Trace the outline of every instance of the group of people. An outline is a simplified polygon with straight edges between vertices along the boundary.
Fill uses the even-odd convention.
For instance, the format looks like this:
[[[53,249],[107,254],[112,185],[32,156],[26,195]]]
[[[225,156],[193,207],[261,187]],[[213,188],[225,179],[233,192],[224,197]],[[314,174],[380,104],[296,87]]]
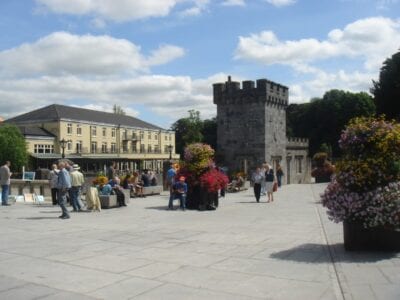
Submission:
[[[61,161],[57,164],[53,164],[48,178],[51,190],[52,200],[53,205],[57,205],[57,204],[61,207],[62,213],[59,217],[62,219],[69,219],[70,215],[68,210],[66,206],[69,198],[71,206],[73,207],[73,211],[76,212],[83,211],[84,205],[81,199],[82,188],[85,182],[84,175],[80,172],[80,168],[78,164],[71,165],[65,161]]]
[[[255,197],[257,202],[260,202],[261,195],[267,195],[267,203],[275,201],[272,193],[276,191],[278,187],[281,187],[282,182],[282,178],[284,174],[282,168],[278,163],[276,172],[274,172],[273,167],[265,162],[262,167],[257,167],[255,171],[252,175],[252,179]]]
[[[129,189],[133,192],[135,196],[141,197],[145,197],[143,191],[143,187],[156,186],[158,183],[155,171],[151,171],[146,169],[139,173],[137,172],[129,173],[128,171],[127,173],[122,181],[121,186],[125,189]],[[107,176],[109,179],[114,178],[118,178],[116,166],[115,162],[111,162],[113,163],[108,167],[107,172]]]

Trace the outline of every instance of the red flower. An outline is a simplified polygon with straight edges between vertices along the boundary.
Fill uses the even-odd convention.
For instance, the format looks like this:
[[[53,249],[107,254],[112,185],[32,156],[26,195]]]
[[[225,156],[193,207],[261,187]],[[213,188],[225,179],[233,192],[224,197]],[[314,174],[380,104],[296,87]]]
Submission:
[[[215,169],[211,169],[201,175],[199,179],[200,179],[200,185],[207,189],[208,192],[217,192],[221,189],[226,187],[229,181],[227,176],[221,172]]]

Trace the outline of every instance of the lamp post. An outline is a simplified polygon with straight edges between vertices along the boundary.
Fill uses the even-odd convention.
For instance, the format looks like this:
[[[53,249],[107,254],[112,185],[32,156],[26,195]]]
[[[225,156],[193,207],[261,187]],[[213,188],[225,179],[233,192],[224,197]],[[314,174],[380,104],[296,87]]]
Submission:
[[[171,161],[172,157],[172,151],[173,147],[171,144],[167,146],[169,153],[169,158]]]
[[[66,144],[69,142],[63,138],[63,139],[59,141],[61,149],[62,149],[62,158],[65,158],[65,152]]]

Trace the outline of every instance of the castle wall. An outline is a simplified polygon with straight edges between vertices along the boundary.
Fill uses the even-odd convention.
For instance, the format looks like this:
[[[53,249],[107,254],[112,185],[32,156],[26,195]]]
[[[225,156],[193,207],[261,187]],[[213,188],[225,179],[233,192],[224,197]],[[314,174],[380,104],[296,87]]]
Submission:
[[[214,102],[217,106],[217,159],[220,163],[228,168],[228,172],[232,174],[238,171],[243,171],[249,176],[256,167],[262,165],[264,161],[270,164],[275,171],[280,163],[285,175],[282,180],[283,184],[292,183],[310,183],[311,164],[308,155],[308,140],[299,138],[286,138],[286,108],[288,104],[288,88],[284,86],[265,79],[255,81],[233,82],[229,76],[227,82],[214,84]]]
[[[243,171],[248,174],[265,161],[272,163],[273,158],[277,159],[279,156],[279,161],[284,161],[286,145],[286,114],[285,109],[288,102],[288,88],[265,79],[257,80],[257,85],[252,81],[244,81],[241,88],[239,82],[232,82],[229,77],[227,83],[214,84],[214,103],[217,104],[217,157],[222,159],[224,165],[228,167],[230,173],[238,171]]]

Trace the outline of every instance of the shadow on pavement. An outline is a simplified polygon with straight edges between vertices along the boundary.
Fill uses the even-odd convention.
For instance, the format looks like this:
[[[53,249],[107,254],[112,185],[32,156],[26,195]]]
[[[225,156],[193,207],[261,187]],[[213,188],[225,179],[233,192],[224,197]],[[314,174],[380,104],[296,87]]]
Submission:
[[[23,218],[19,218],[17,219],[30,220],[49,220],[54,219],[52,220],[59,219],[58,216],[56,217],[31,217]]]
[[[270,255],[271,258],[290,261],[308,263],[328,263],[332,262],[331,258],[329,254],[330,249],[333,253],[334,261],[338,263],[342,262],[353,263],[372,263],[397,257],[397,253],[393,252],[365,251],[345,251],[344,248],[343,243],[339,243],[331,245],[321,244],[307,243],[285,250],[275,252]]]

